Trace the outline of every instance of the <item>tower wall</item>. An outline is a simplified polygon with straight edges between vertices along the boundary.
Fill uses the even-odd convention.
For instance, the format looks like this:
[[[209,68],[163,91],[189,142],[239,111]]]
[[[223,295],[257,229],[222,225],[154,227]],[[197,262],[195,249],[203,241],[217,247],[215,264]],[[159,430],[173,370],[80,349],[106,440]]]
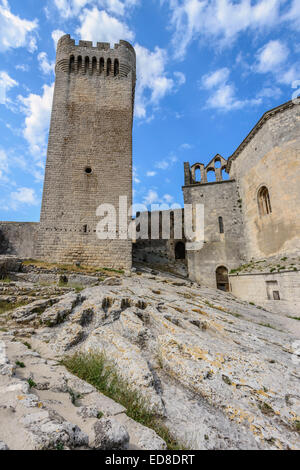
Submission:
[[[97,223],[101,220],[95,213],[99,204],[113,204],[119,217],[119,196],[127,196],[129,209],[132,202],[132,131],[136,66],[135,51],[129,43],[121,40],[112,50],[108,43],[99,43],[94,47],[90,41],[80,41],[78,46],[68,34],[58,41],[56,63],[56,77],[50,128],[47,159],[37,252],[38,257],[58,262],[89,264],[117,268],[130,268],[132,260],[132,240],[120,240],[118,218],[117,219],[117,239],[99,240],[96,234]]]
[[[216,271],[218,267],[223,266],[230,272],[230,270],[240,265],[243,261],[244,239],[240,197],[235,180],[227,180],[225,181],[206,183],[192,183],[183,187],[184,205],[190,204],[193,205],[200,204],[204,205],[204,242],[203,247],[199,250],[187,250],[187,259],[189,278],[207,286],[216,288]],[[222,221],[222,227],[220,227],[220,217]]]

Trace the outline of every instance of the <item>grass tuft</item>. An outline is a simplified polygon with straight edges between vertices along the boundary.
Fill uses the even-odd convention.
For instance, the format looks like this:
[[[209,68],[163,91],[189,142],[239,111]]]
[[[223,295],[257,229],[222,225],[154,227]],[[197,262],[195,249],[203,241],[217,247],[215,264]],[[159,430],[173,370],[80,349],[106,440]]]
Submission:
[[[169,450],[179,450],[184,448],[178,441],[173,438],[169,430],[154,411],[150,411],[147,400],[142,397],[138,391],[131,389],[127,381],[120,376],[114,364],[108,360],[104,354],[98,353],[77,353],[72,356],[65,357],[61,362],[70,372],[92,385],[105,395],[124,406],[127,410],[127,415],[134,420],[149,428],[153,429],[167,444]]]

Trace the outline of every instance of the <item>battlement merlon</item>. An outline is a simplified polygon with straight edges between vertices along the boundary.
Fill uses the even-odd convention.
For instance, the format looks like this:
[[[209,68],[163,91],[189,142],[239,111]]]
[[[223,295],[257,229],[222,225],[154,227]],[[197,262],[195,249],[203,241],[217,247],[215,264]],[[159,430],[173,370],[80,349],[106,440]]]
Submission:
[[[76,44],[74,39],[72,39],[68,33],[60,38],[57,44],[56,67],[56,71],[61,70],[67,73],[69,61],[71,56],[74,55],[75,59],[81,55],[83,62],[87,56],[90,58],[90,63],[95,56],[99,60],[102,56],[105,60],[109,57],[112,61],[117,58],[120,62],[120,64],[124,64],[127,70],[129,69],[133,72],[134,80],[136,76],[136,54],[132,45],[128,41],[121,40],[111,48],[110,43],[102,42],[97,42],[97,46],[94,46],[92,41],[88,41],[80,40],[78,44]]]

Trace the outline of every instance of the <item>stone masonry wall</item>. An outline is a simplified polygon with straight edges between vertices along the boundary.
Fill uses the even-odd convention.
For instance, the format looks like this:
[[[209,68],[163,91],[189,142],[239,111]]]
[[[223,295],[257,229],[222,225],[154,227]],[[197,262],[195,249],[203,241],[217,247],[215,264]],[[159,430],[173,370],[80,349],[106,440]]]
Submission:
[[[6,254],[15,255],[21,258],[35,258],[35,248],[37,237],[39,223],[19,222],[0,222],[0,254]]]
[[[67,35],[62,37],[58,43],[56,65],[56,79],[50,129],[38,245],[37,250],[39,257],[56,262],[76,262],[116,268],[130,268],[132,261],[132,240],[121,240],[117,239],[99,240],[96,235],[97,224],[101,218],[95,214],[99,204],[113,204],[117,217],[123,216],[129,223],[130,215],[118,212],[119,196],[127,196],[129,209],[132,198],[132,127],[135,81],[135,52],[131,45],[122,40],[111,50],[109,44],[99,43],[94,47],[90,42],[80,41],[78,45]],[[117,238],[119,235],[119,219],[117,218]]]
[[[205,239],[203,248],[198,251],[187,251],[188,270],[190,279],[211,287],[216,287],[216,269],[220,266],[226,267],[229,271],[240,264],[243,259],[244,239],[240,198],[235,180],[229,180],[221,182],[201,184],[194,184],[183,187],[184,200],[184,204],[204,204],[204,235]],[[219,222],[219,217],[223,218],[224,233],[220,233]]]
[[[253,302],[264,307],[268,310],[276,313],[299,316],[300,290],[300,271],[274,273],[242,274],[229,276],[232,294],[244,300]],[[275,300],[273,293],[274,291],[279,293],[279,300]]]
[[[231,161],[230,176],[237,180],[242,201],[244,228],[245,226],[245,251],[248,259],[252,258],[261,259],[278,254],[286,254],[296,252],[300,250],[300,114],[300,107],[290,102],[280,107],[279,111],[272,114],[258,129],[254,129],[255,133],[253,137],[235,158]],[[265,215],[260,215],[258,205],[258,190],[265,185],[269,191],[272,213]]]

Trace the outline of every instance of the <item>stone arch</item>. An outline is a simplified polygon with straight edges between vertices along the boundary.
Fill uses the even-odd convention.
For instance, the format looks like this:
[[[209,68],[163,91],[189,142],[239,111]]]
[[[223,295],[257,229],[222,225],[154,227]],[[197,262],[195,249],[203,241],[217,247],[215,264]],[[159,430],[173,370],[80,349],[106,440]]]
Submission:
[[[268,186],[263,185],[258,191],[257,198],[259,212],[261,216],[267,215],[271,213],[272,213],[269,191],[267,187]]]
[[[180,241],[176,243],[175,248],[175,259],[180,260],[184,260],[186,257],[185,248],[185,244],[181,241]]]
[[[228,269],[224,266],[218,266],[216,270],[216,281],[217,289],[227,292],[229,292],[229,284]]]
[[[216,180],[216,173],[214,167],[210,167],[206,170],[207,182],[215,182]]]
[[[201,169],[200,165],[197,165],[194,169],[194,178],[195,182],[201,182]]]
[[[116,59],[114,61],[114,76],[120,75],[119,74],[119,61],[120,60]]]
[[[220,157],[216,157],[218,158],[215,158],[214,163],[214,167],[215,169],[220,168],[221,168],[221,161]]]

